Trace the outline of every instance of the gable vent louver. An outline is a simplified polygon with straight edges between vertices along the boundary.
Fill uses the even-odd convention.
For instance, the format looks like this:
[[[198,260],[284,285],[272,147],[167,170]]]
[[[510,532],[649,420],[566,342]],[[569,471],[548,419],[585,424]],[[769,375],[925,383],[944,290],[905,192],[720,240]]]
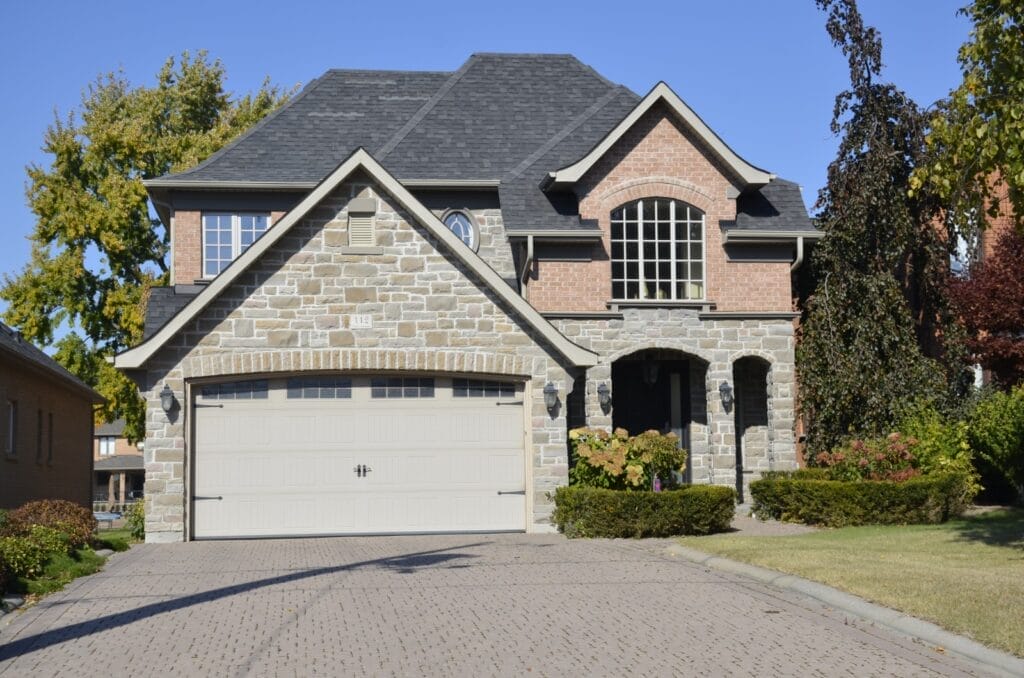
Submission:
[[[373,247],[375,243],[374,222],[374,215],[376,211],[376,201],[372,198],[358,198],[351,201],[348,207],[348,215],[349,247]]]
[[[375,244],[374,229],[374,219],[373,215],[360,214],[362,215],[350,215],[348,224],[349,234],[349,245],[355,247],[371,247]]]

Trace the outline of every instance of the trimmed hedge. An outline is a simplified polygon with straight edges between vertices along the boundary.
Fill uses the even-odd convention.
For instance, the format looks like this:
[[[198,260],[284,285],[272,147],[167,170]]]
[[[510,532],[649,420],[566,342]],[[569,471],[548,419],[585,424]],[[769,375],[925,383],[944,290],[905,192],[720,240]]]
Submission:
[[[814,468],[791,473],[772,473],[750,484],[750,490],[753,500],[752,511],[759,517],[835,527],[874,524],[901,524],[940,523],[960,514],[968,506],[971,495],[969,479],[962,474],[941,473],[917,477],[904,481],[834,481],[821,478]]]
[[[661,492],[639,491],[621,491],[579,486],[559,487],[555,494],[556,507],[551,519],[568,538],[641,538],[707,534],[727,530],[735,513],[735,491],[728,487],[702,485]]]

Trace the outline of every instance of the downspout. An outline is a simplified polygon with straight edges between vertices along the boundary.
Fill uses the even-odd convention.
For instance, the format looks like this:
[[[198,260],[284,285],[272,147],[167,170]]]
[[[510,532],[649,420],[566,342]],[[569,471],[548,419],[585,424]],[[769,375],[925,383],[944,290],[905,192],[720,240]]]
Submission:
[[[803,236],[798,236],[796,240],[796,256],[790,270],[794,272],[802,265],[804,257],[804,240]]]
[[[527,283],[529,274],[534,257],[534,235],[527,235],[527,251],[522,270],[520,273],[520,294],[525,300],[527,289]]]
[[[174,217],[175,211],[172,205],[165,201],[155,199],[151,194],[150,199],[155,207],[163,207],[167,209],[169,217],[169,223],[165,224],[168,232],[168,244],[169,246],[168,253],[170,261],[168,263],[169,283],[172,287],[175,283],[174,268]]]

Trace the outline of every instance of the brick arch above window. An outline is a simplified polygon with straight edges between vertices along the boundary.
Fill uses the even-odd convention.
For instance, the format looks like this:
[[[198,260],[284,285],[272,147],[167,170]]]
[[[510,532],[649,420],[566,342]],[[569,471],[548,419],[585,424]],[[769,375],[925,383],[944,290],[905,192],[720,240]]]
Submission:
[[[682,201],[696,207],[707,214],[714,210],[715,200],[708,190],[683,179],[665,176],[653,176],[633,179],[617,184],[595,196],[602,212],[607,213],[619,205],[639,199],[655,197],[664,197]]]

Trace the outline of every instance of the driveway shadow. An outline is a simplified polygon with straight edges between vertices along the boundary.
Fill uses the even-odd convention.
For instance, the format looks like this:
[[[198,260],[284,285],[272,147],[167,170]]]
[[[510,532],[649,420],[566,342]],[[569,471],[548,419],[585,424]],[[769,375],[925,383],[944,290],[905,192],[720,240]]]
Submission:
[[[11,659],[24,654],[88,636],[94,633],[126,625],[162,614],[221,599],[266,587],[298,581],[324,575],[377,567],[391,569],[401,574],[410,574],[421,568],[435,567],[444,563],[455,563],[480,556],[452,551],[486,545],[488,541],[450,547],[340,565],[323,567],[276,576],[201,592],[124,611],[46,631],[11,642],[0,646],[0,661]],[[469,567],[464,564],[453,564],[448,567]]]

